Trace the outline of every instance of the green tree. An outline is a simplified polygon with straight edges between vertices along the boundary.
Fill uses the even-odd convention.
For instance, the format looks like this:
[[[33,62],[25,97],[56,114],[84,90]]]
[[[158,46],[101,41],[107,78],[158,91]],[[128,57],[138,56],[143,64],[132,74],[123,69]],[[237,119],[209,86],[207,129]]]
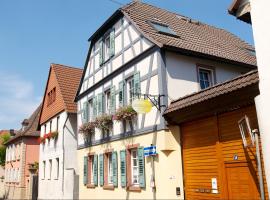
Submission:
[[[10,139],[10,135],[9,133],[5,133],[1,135],[0,136],[0,165],[3,166],[5,165],[6,152],[6,148],[5,143]]]

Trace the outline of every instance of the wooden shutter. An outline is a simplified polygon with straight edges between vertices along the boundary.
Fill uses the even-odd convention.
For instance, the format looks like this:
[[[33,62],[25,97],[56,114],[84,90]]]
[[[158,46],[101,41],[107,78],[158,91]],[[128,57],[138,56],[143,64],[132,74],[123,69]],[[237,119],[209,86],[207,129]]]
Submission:
[[[101,154],[99,156],[99,163],[100,167],[99,165],[100,173],[100,186],[103,186],[104,184],[104,156],[105,155]]]
[[[120,153],[120,163],[121,179],[121,185],[122,187],[126,187],[127,182],[126,171],[126,150],[121,150]]]
[[[124,105],[124,81],[120,81],[122,82],[119,82],[119,105],[122,106]]]
[[[97,115],[97,99],[95,96],[93,99],[93,117],[92,117],[94,120]]]
[[[89,111],[88,106],[88,102],[84,102],[83,105],[82,118],[82,122],[85,123],[88,121],[88,109]]]
[[[83,175],[84,174],[83,178],[83,182],[85,186],[88,182],[88,156],[84,156],[84,166],[83,173],[84,171]]]
[[[115,86],[112,86],[110,90],[111,97],[110,108],[112,114],[115,113],[116,105],[115,89]]]
[[[110,55],[111,57],[114,56],[115,52],[115,30],[113,29],[110,33]]]
[[[94,164],[94,168],[92,174],[93,172],[93,177],[94,185],[97,186],[98,184],[98,156],[96,155],[94,155],[94,159],[93,160]]]
[[[113,184],[116,188],[118,185],[118,164],[117,166],[118,162],[117,157],[117,152],[115,151],[116,152],[112,152],[112,159],[113,175]]]
[[[141,96],[139,94],[141,93],[140,78],[140,72],[136,72],[138,73],[135,73],[133,78],[134,80],[134,89],[133,93],[134,91],[134,96],[137,97]]]
[[[97,115],[98,115],[102,114],[103,110],[103,96],[101,92],[99,95],[98,93],[97,100]]]
[[[100,41],[99,48],[99,65],[102,65],[103,63],[103,41]]]
[[[140,187],[145,187],[145,173],[144,158],[144,149],[143,147],[139,147],[138,149],[138,153],[139,169],[139,181]]]

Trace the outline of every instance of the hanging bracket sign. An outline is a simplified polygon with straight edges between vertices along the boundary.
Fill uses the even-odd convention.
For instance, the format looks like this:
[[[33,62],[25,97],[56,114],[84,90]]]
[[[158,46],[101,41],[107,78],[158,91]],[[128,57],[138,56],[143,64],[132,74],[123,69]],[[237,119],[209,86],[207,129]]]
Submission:
[[[149,113],[151,111],[152,107],[152,103],[147,99],[135,99],[132,103],[132,107],[137,113],[142,114]]]

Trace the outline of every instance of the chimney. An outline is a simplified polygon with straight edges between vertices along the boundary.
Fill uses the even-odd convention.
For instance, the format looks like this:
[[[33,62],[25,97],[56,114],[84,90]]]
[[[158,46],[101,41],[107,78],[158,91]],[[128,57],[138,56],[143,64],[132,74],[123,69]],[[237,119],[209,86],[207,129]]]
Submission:
[[[9,131],[11,136],[15,136],[15,132],[14,129],[10,129],[10,131]]]

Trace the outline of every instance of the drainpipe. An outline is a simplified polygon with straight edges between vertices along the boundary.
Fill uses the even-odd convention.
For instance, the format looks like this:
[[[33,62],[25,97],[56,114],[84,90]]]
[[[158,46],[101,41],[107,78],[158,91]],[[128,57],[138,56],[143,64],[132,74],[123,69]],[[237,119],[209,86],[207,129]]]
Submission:
[[[63,128],[62,143],[63,159],[62,172],[62,193],[64,198],[64,176],[65,160],[65,152],[64,139],[65,133],[64,135],[65,130],[64,132],[66,125],[66,124],[70,114],[68,112],[67,115]]]

